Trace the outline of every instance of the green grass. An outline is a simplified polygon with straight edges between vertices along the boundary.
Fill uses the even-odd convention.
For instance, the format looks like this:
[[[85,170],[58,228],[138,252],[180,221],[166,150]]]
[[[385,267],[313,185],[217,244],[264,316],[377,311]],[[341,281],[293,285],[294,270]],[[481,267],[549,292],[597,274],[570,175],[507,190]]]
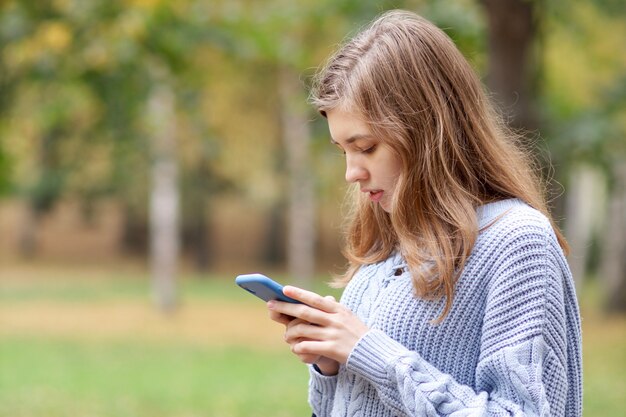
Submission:
[[[122,416],[145,417],[211,416],[220,417],[290,417],[310,414],[307,399],[308,370],[288,350],[287,345],[275,350],[253,346],[214,347],[191,341],[165,341],[150,342],[137,337],[94,340],[82,334],[58,337],[16,332],[0,335],[0,417],[63,416],[118,417]],[[43,269],[41,278],[35,281],[21,280],[17,277],[0,284],[0,302],[4,308],[35,305],[39,302],[82,306],[103,301],[122,300],[145,305],[150,296],[149,280],[138,276],[110,279],[82,279],[74,273],[60,279],[55,277],[47,278]],[[209,276],[195,277],[185,276],[179,282],[180,300],[211,304],[214,300],[227,301],[234,306],[262,303],[237,287],[231,278]],[[315,284],[313,289],[323,291],[324,284]]]
[[[602,311],[602,295],[596,280],[590,280],[578,294],[581,301],[581,310],[583,333],[583,390],[584,397],[583,408],[585,417],[611,417],[624,416],[624,402],[626,398],[626,316],[608,315]]]
[[[115,299],[147,299],[151,290],[150,283],[147,277],[129,276],[106,280],[87,280],[81,279],[75,275],[69,275],[67,279],[42,279],[36,283],[30,282],[24,284],[14,279],[8,284],[0,285],[0,304],[12,303],[28,301],[47,300],[75,302],[96,301]],[[183,300],[190,299],[200,299],[209,300],[214,299],[253,300],[234,284],[234,277],[228,277],[209,275],[183,276],[178,283],[179,298]],[[330,288],[320,280],[315,280],[310,289],[324,295],[331,294],[338,298],[340,294],[339,290]],[[279,275],[273,278],[285,284],[289,283],[288,278]]]
[[[600,340],[584,340],[584,361],[583,365],[584,391],[584,417],[599,417],[624,416],[624,406],[626,399],[626,338],[623,330],[618,338],[607,337]]]
[[[74,341],[21,337],[0,342],[0,416],[15,417],[46,416],[50,417],[73,416],[135,416],[139,417],[176,416],[220,416],[224,417],[253,416],[285,416],[306,415],[309,410],[306,401],[307,371],[301,363],[283,352],[264,352],[242,347],[226,349],[201,348],[176,344],[164,345],[125,343],[87,343]]]
[[[0,338],[0,417],[68,416],[84,417],[180,417],[202,416],[221,417],[283,417],[310,415],[306,401],[307,369],[284,348],[277,349],[230,345],[220,348],[192,341],[174,340],[149,342],[136,336],[132,338],[92,339],[80,334],[57,336],[5,331]],[[607,417],[623,415],[623,402],[626,395],[626,318],[622,316],[607,316],[601,313],[597,288],[592,285],[581,292],[584,349],[584,417]],[[144,304],[149,297],[149,286],[146,280],[136,276],[125,279],[103,280],[43,280],[35,282],[5,281],[0,286],[0,303],[4,308],[35,303],[39,301],[71,305],[109,300],[126,300]],[[226,301],[234,307],[259,302],[235,286],[231,278],[204,277],[200,280],[188,277],[180,281],[181,299],[210,304],[215,300]],[[320,292],[338,294],[325,288],[323,284],[314,284],[313,289]]]

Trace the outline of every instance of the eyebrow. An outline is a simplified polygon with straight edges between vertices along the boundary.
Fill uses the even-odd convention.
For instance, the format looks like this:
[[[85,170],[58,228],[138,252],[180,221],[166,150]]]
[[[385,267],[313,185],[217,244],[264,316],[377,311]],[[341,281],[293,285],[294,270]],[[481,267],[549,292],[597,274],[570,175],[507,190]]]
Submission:
[[[370,134],[356,134],[345,140],[345,144],[350,144],[358,140],[363,139],[368,139],[374,137]],[[333,139],[331,137],[330,142],[330,143],[334,145],[339,145],[339,143]]]

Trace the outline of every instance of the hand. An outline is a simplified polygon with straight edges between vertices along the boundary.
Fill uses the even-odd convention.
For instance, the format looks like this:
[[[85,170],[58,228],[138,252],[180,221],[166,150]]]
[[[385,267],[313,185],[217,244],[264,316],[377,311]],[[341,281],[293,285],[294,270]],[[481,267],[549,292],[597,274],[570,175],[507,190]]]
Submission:
[[[272,319],[285,324],[285,317],[291,317],[297,320],[289,320],[285,334],[285,339],[291,346],[293,353],[308,360],[318,358],[327,358],[342,364],[346,362],[349,355],[357,342],[369,329],[348,309],[340,304],[331,297],[324,297],[312,292],[286,285],[283,289],[285,295],[300,301],[305,304],[296,304],[274,301],[267,302]],[[323,361],[324,365],[328,365],[328,361]],[[325,374],[325,370],[320,367]]]
[[[300,324],[310,324],[298,318],[293,318],[286,326],[286,330],[284,336],[285,342],[291,346],[292,352],[298,356],[301,361],[308,364],[316,364],[321,361],[322,356],[317,354],[309,354],[303,353],[299,354],[294,351],[294,346],[299,343],[306,339],[298,338],[299,339],[290,338],[288,335],[289,330],[293,327]]]
[[[294,352],[302,362],[309,364],[316,364],[320,370],[324,375],[334,375],[338,373],[339,364],[333,360],[320,355],[303,353],[299,354]],[[309,324],[302,320],[274,311],[270,310],[270,318],[278,323],[285,325],[286,329],[287,330],[296,325],[302,323]],[[287,332],[285,334],[285,340],[291,347],[293,353],[295,344],[300,343],[306,339],[288,339]],[[335,301],[334,297],[330,296],[327,296],[330,300]]]

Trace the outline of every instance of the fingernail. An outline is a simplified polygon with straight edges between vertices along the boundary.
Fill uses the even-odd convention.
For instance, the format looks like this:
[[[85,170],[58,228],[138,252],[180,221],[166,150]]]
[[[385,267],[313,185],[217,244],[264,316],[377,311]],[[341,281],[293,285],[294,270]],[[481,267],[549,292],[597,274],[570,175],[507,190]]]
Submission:
[[[271,300],[267,302],[267,305],[269,309],[273,309],[274,308],[276,303],[274,302],[276,301]]]

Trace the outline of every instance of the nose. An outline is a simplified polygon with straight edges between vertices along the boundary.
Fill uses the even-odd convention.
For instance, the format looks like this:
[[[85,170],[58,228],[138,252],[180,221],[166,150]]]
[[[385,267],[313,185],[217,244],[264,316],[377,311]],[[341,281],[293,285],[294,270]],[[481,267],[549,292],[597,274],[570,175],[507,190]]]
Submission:
[[[346,157],[346,167],[345,180],[349,183],[354,183],[366,179],[368,174],[366,168],[350,157]]]

